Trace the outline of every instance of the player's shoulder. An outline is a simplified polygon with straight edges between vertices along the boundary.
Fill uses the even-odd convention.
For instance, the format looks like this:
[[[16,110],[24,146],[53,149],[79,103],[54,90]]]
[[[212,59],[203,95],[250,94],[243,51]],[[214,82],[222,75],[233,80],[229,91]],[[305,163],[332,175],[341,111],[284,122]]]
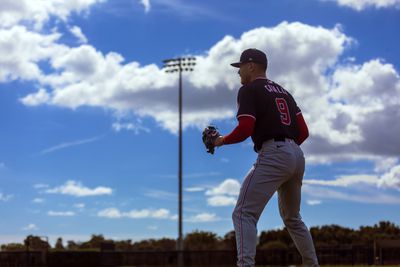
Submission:
[[[249,90],[256,91],[263,91],[264,88],[265,90],[266,80],[268,79],[256,79],[251,82],[247,84],[247,88],[249,88]]]
[[[254,90],[254,85],[253,87],[252,83],[247,83],[249,84],[245,84],[240,87],[238,93],[238,95],[245,94],[247,94],[252,93],[250,92]]]
[[[266,83],[269,85],[270,85],[283,89],[285,89],[283,86],[275,81],[268,79],[266,79]]]

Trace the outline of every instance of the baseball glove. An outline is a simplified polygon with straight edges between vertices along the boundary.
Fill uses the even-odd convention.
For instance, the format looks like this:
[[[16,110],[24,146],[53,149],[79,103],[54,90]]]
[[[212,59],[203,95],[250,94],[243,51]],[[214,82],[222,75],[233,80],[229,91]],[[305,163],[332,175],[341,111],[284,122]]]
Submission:
[[[207,150],[207,154],[208,153],[214,154],[215,149],[215,145],[214,144],[216,139],[220,136],[221,136],[216,127],[212,126],[207,126],[203,131],[202,136],[202,140]]]

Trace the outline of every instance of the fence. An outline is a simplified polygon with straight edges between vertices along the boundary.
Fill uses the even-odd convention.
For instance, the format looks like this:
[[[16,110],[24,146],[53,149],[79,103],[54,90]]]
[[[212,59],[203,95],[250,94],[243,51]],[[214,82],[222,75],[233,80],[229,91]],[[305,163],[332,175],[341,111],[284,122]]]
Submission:
[[[374,255],[375,263],[378,264],[396,264],[396,255],[400,255],[400,240],[375,240],[374,245]]]
[[[112,251],[52,251],[48,252],[32,251],[29,252],[21,251],[19,252],[0,252],[0,266],[5,267],[108,267],[131,266],[152,266],[167,267],[176,266],[177,262],[177,251]],[[376,262],[374,256],[374,246],[343,246],[341,247],[333,247],[317,248],[318,259],[321,265],[372,265]],[[212,251],[184,251],[184,266],[206,267],[227,267],[236,265],[236,252],[228,250]],[[301,257],[295,248],[290,249],[280,249],[258,250],[256,256],[256,265],[273,265],[278,266],[301,265]],[[381,251],[383,256],[378,263],[382,264],[400,264],[400,248],[386,250],[382,247]]]
[[[3,267],[28,267],[26,266],[33,267],[47,267],[47,261],[46,263],[47,257],[46,252],[36,251],[13,251],[11,252],[0,252],[0,266]]]

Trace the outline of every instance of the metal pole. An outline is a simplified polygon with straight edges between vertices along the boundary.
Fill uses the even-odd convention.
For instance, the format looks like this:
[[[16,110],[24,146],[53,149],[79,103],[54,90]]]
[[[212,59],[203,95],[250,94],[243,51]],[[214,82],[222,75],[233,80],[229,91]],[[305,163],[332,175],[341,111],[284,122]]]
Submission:
[[[179,194],[179,203],[178,205],[179,213],[178,234],[179,232],[178,243],[178,267],[183,267],[183,238],[182,234],[183,230],[182,223],[182,172],[182,72],[181,59],[179,59],[179,186],[178,190]]]
[[[165,70],[168,73],[179,72],[179,130],[179,158],[178,181],[178,236],[176,248],[177,250],[177,263],[178,267],[183,267],[184,263],[184,255],[183,232],[183,212],[182,185],[182,158],[183,160],[182,151],[182,104],[183,100],[182,93],[182,71],[193,71],[193,66],[196,65],[194,57],[180,57],[173,59],[167,59],[163,61]]]

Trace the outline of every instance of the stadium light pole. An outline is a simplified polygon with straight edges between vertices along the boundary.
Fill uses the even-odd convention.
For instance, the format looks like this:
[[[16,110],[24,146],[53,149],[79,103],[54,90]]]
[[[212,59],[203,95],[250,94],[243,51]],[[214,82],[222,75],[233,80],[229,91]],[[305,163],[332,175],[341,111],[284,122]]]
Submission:
[[[177,242],[178,258],[178,267],[183,267],[183,253],[184,245],[183,247],[182,226],[182,170],[182,72],[186,71],[191,72],[196,64],[196,57],[181,57],[177,58],[163,60],[165,72],[170,73],[179,72],[179,159],[178,182],[178,208],[179,212],[178,219],[178,238]]]

